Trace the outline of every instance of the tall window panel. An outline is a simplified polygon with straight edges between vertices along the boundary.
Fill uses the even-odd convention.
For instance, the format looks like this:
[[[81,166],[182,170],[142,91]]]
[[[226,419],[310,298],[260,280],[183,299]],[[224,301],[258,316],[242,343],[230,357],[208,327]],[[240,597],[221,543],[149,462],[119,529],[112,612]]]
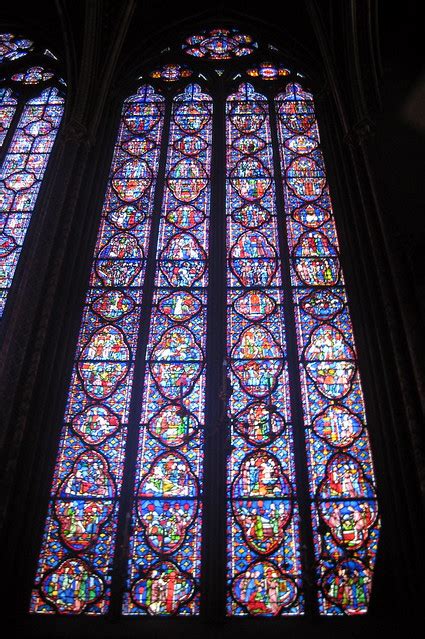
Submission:
[[[150,87],[145,86],[125,102],[108,185],[79,335],[75,361],[56,463],[47,519],[31,606],[32,613],[101,614],[108,610],[118,505],[121,488],[129,406],[142,298],[142,291],[164,114],[164,99]]]
[[[63,113],[64,101],[56,88],[49,88],[27,101],[13,132],[13,136],[7,149],[0,169],[0,206],[1,210],[0,243],[0,315],[2,317],[9,289],[11,286],[28,227],[35,207],[38,195]],[[7,131],[13,123],[16,101],[9,90],[2,90],[0,111],[4,118],[0,137],[5,144]],[[28,74],[22,74],[24,83]]]
[[[291,279],[293,300],[296,312],[297,336],[308,461],[309,481],[317,570],[317,581],[320,612],[325,615],[366,613],[368,606],[377,547],[379,524],[372,463],[366,426],[365,412],[354,341],[343,276],[340,265],[338,244],[312,96],[292,82],[276,99],[282,170],[284,178],[287,235],[291,256]]]
[[[300,614],[303,608],[300,578],[299,518],[295,494],[295,477],[286,349],[285,326],[274,183],[273,156],[267,99],[248,84],[242,84],[238,92],[227,99],[226,120],[227,165],[226,174],[228,285],[227,306],[227,347],[232,393],[229,404],[232,452],[228,464],[228,614],[274,616],[284,614]]]
[[[200,578],[204,411],[205,399],[205,371],[208,231],[209,227],[212,120],[212,99],[197,85],[190,85],[173,100],[162,211],[157,250],[157,269],[145,374],[136,481],[128,580],[123,612],[132,615],[191,615],[199,613],[199,582]]]
[[[0,153],[4,143],[16,110],[17,104],[17,99],[13,97],[11,89],[0,89]]]

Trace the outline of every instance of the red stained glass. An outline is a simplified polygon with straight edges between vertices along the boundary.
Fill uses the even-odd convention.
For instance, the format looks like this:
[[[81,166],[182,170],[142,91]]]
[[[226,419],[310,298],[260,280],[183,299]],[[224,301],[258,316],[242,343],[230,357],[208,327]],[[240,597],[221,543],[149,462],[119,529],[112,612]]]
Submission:
[[[184,65],[174,64],[165,64],[164,66],[151,72],[149,77],[156,79],[161,79],[167,82],[171,82],[183,79],[188,78],[192,75],[192,71],[188,67]]]
[[[269,62],[263,62],[256,66],[248,69],[247,74],[252,77],[260,78],[267,81],[273,80],[290,75],[290,71],[282,65],[276,64]]]

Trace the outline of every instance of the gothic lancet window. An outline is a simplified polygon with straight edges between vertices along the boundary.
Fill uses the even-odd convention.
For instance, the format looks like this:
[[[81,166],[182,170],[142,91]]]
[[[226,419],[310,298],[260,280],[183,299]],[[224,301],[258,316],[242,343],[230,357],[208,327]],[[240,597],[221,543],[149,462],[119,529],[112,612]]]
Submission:
[[[226,510],[227,533],[212,543],[227,550],[226,611],[227,616],[284,616],[318,612],[323,615],[357,615],[368,611],[377,545],[379,522],[363,398],[329,189],[309,80],[290,68],[278,50],[234,29],[219,28],[190,35],[143,74],[138,90],[124,102],[82,318],[30,611],[41,614],[106,614],[114,600],[126,616],[190,616],[202,614],[206,599],[204,554],[207,510]],[[227,486],[224,503],[204,498],[211,481]],[[223,464],[206,463],[216,442],[227,458]],[[211,343],[221,358],[222,367],[212,366]]]
[[[50,51],[37,49],[31,40],[7,34],[0,34],[0,199],[1,215],[0,238],[0,317],[3,314],[8,294],[11,287],[29,224],[36,205],[39,192],[63,113],[64,103],[64,83],[56,74],[56,59]]]

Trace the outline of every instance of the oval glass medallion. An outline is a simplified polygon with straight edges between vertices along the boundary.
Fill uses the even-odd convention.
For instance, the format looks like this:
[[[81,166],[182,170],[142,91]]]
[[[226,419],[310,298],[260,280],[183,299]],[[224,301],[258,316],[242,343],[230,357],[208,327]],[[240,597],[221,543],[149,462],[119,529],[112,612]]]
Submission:
[[[95,299],[92,304],[93,311],[105,320],[111,322],[121,318],[128,314],[133,310],[135,305],[133,299],[119,290],[114,289],[112,290],[106,291]]]
[[[159,310],[171,320],[179,322],[183,322],[188,320],[198,313],[202,305],[199,299],[190,293],[185,291],[177,291],[166,296],[159,301],[158,306]]]
[[[337,404],[331,404],[314,418],[312,422],[312,427],[315,433],[331,445],[338,448],[344,448],[352,445],[357,438],[363,433],[363,425],[361,419],[344,406]]]
[[[338,283],[340,275],[340,265],[338,253],[335,247],[324,234],[318,231],[311,231],[302,234],[293,250],[293,257],[295,270],[297,275],[301,282],[309,286],[333,286]]]
[[[320,165],[313,159],[305,157],[301,157],[294,160],[289,167],[287,171],[287,184],[300,199],[311,201],[318,199],[322,194],[326,184],[326,180],[324,172]]]
[[[98,255],[95,264],[95,268],[98,275],[104,286],[119,287],[129,286],[140,272],[142,268],[144,256],[143,250],[134,236],[128,233],[120,233],[115,235],[103,246]]]
[[[233,104],[230,111],[230,120],[241,133],[247,135],[255,132],[260,129],[266,117],[266,111],[264,107],[257,103],[238,101]]]
[[[184,230],[188,230],[193,228],[204,221],[205,215],[203,212],[192,205],[186,204],[178,207],[167,212],[166,219],[178,228]]]
[[[150,186],[152,182],[152,172],[147,162],[141,159],[133,159],[124,163],[115,173],[112,180],[112,185],[118,196],[125,202],[132,202],[140,198]]]
[[[181,130],[189,134],[199,133],[203,129],[210,119],[211,115],[209,107],[203,103],[193,101],[189,103],[183,103],[176,108],[174,116],[175,121]]]
[[[206,149],[208,145],[204,138],[196,135],[189,135],[177,139],[174,143],[174,148],[184,155],[189,156],[195,156]]]
[[[195,585],[194,581],[188,573],[184,573],[173,563],[169,561],[164,561],[156,563],[133,584],[131,591],[132,600],[139,607],[147,611],[148,615],[159,616],[164,616],[175,615],[178,611],[180,607],[192,597],[195,589]]]
[[[159,267],[170,285],[176,287],[191,287],[195,282],[201,278],[206,268],[206,254],[201,246],[195,236],[189,233],[178,233],[172,237],[161,254]]]
[[[276,616],[281,614],[282,610],[291,606],[297,598],[298,590],[294,579],[280,570],[274,563],[267,561],[258,561],[251,564],[247,570],[236,576],[232,584],[232,596],[246,611],[251,616]]]
[[[254,229],[259,227],[269,221],[270,217],[270,213],[268,210],[256,203],[250,203],[234,210],[232,214],[233,219],[248,229]]]
[[[192,332],[182,326],[178,326],[169,329],[164,332],[160,340],[153,349],[150,361],[150,368],[158,388],[167,399],[174,400],[187,395],[193,387],[203,367],[203,352],[196,343]]]
[[[181,160],[174,165],[169,173],[167,181],[169,187],[176,199],[182,202],[188,203],[197,199],[201,192],[207,185],[209,181],[208,176],[202,164],[194,158],[186,158]]]
[[[251,136],[242,136],[236,139],[233,143],[233,147],[238,151],[242,153],[247,155],[256,153],[262,150],[265,146],[265,142],[259,138],[255,136],[249,135]]]
[[[269,395],[276,385],[280,373],[283,367],[283,353],[281,348],[267,329],[261,326],[254,325],[247,328],[242,332],[238,341],[231,352],[231,366],[242,387],[249,395],[260,398]]]
[[[285,424],[282,416],[268,404],[263,401],[257,401],[250,404],[239,412],[232,420],[235,428],[249,443],[256,446],[260,446],[271,443],[275,438],[283,433],[285,429]]]
[[[320,289],[313,291],[301,299],[300,305],[304,311],[316,319],[323,321],[327,321],[334,318],[336,316],[344,310],[344,302],[340,297],[331,291]]]
[[[325,324],[314,329],[311,333],[304,355],[307,373],[314,382],[318,390],[326,397],[330,399],[339,399],[345,396],[351,388],[351,384],[356,371],[354,352],[341,331],[329,324]]]
[[[109,437],[117,432],[120,426],[119,418],[107,407],[102,405],[97,404],[88,407],[74,417],[72,421],[72,426],[75,432],[89,445],[98,445],[102,443]]]
[[[132,132],[139,135],[145,135],[154,129],[159,122],[161,115],[160,108],[153,102],[146,102],[148,103],[131,104],[126,111],[124,115],[124,122],[128,129]]]
[[[198,492],[197,481],[187,461],[182,455],[175,452],[167,452],[158,456],[151,466],[149,470],[141,481],[138,492],[138,498],[145,498],[152,497],[161,498],[184,497],[196,497]]]
[[[271,183],[271,178],[270,174],[261,161],[255,158],[248,157],[240,160],[232,172],[230,178],[230,182],[241,198],[250,202],[254,202],[263,198]]]
[[[263,291],[254,289],[247,292],[242,295],[235,300],[234,305],[235,311],[241,315],[246,319],[252,321],[257,321],[262,320],[273,313],[276,306],[276,301]]]
[[[253,286],[258,286],[262,287],[270,285],[277,268],[277,257],[275,249],[269,242],[265,235],[257,231],[247,231],[239,236],[237,240],[230,250],[230,266],[241,284],[246,287]]]
[[[197,432],[199,425],[196,417],[187,410],[184,406],[172,404],[168,404],[150,419],[148,426],[150,433],[156,438],[160,440],[163,445],[170,447],[176,447],[180,446]]]

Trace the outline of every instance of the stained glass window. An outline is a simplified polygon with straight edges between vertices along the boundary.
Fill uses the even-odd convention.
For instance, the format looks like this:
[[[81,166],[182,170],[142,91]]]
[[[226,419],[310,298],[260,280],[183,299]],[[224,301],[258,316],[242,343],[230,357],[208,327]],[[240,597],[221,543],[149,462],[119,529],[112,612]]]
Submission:
[[[177,47],[175,63],[168,57],[145,72],[153,86],[144,84],[124,104],[82,318],[31,607],[33,613],[105,615],[113,600],[125,616],[199,616],[207,599],[204,556],[206,508],[210,519],[226,510],[227,530],[214,544],[226,550],[226,614],[230,617],[300,616],[316,610],[323,615],[363,614],[367,611],[376,555],[379,521],[361,385],[334,220],[312,96],[293,79],[298,77],[277,59],[264,63],[264,47],[235,29],[219,28],[189,36]],[[217,346],[224,360],[225,391],[221,373],[208,362],[207,339],[216,332],[215,318],[225,317],[225,341]],[[213,444],[205,445],[212,432],[224,444],[226,473],[207,463]],[[226,487],[224,502],[204,499],[209,481]],[[2,93],[5,122],[16,109],[11,91]],[[209,402],[221,403],[220,423],[209,423]],[[235,88],[231,64],[235,61],[246,79]],[[211,253],[209,246],[221,246],[226,259],[221,270],[221,255]],[[44,70],[33,67],[20,80],[42,75]],[[222,309],[211,309],[211,295],[223,300]],[[223,61],[223,69],[215,69],[216,60]],[[217,281],[224,283],[217,296]]]
[[[2,147],[4,142],[17,107],[17,99],[13,95],[11,90],[4,88],[0,90],[0,148]]]
[[[15,81],[22,82],[25,84],[36,84],[42,81],[47,81],[53,77],[53,73],[44,70],[42,66],[38,66],[29,68],[26,72],[22,72],[14,74],[11,79]]]
[[[1,216],[0,237],[0,317],[2,316],[30,221],[35,208],[39,192],[63,113],[64,99],[57,87],[59,79],[54,73],[40,67],[33,66],[12,74],[2,79],[3,86],[0,90],[0,197]],[[16,38],[9,34],[1,34],[0,39],[1,61],[9,62],[17,60],[13,65],[20,64],[19,60],[28,53],[33,44],[28,40]],[[23,90],[18,85],[28,85],[28,91]]]

